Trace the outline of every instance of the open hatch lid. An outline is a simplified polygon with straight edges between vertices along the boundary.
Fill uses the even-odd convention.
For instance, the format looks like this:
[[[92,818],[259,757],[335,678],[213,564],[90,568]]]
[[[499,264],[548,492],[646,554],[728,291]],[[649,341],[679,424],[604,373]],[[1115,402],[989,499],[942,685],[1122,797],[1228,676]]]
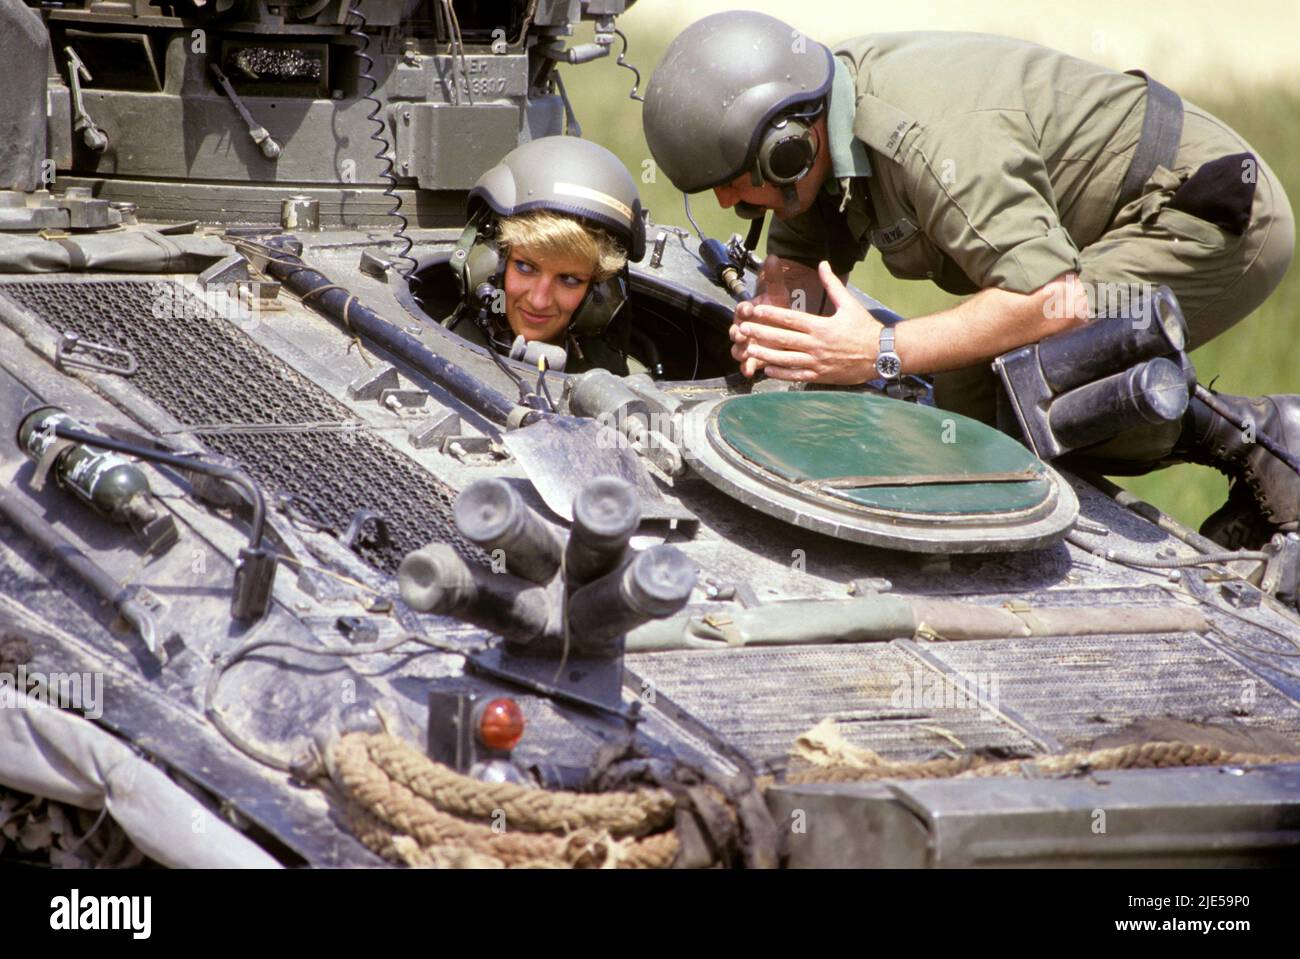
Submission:
[[[1074,490],[1058,474],[1012,438],[977,421],[938,409],[861,392],[791,391],[727,397],[702,403],[685,414],[682,438],[693,467],[711,483],[738,500],[777,518],[846,540],[914,552],[998,552],[1038,548],[1057,541],[1072,526],[1079,509]]]

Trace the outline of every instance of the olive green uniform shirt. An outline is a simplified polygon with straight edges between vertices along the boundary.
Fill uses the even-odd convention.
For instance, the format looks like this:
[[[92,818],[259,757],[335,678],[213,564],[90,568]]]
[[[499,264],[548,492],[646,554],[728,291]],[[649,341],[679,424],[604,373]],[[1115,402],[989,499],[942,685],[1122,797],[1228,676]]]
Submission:
[[[1145,99],[1145,81],[1025,41],[973,33],[911,32],[864,36],[841,44],[833,52],[854,79],[852,136],[867,146],[869,161],[848,172],[839,161],[812,209],[771,227],[767,252],[812,265],[827,258],[838,273],[845,273],[875,245],[892,275],[908,279],[931,279],[950,292],[962,294],[991,286],[1027,294],[1065,273],[1079,271],[1079,250],[1098,239],[1111,221],[1123,180],[1141,133]],[[828,116],[832,156],[844,157],[848,98],[833,95]]]

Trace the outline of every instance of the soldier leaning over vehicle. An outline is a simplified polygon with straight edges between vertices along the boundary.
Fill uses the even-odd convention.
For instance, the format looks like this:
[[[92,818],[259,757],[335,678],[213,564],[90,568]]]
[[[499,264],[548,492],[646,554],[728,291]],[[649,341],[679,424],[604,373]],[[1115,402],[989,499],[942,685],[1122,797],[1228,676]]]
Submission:
[[[660,167],[684,193],[713,189],[720,204],[752,219],[774,209],[763,292],[737,308],[731,334],[744,374],[830,384],[853,384],[904,373],[934,374],[937,404],[991,423],[996,405],[989,360],[1087,321],[1103,291],[1169,285],[1183,307],[1193,349],[1222,333],[1258,307],[1283,278],[1294,249],[1294,220],[1284,191],[1269,167],[1226,125],[1146,76],[1116,72],[1031,43],[991,35],[926,32],[871,35],[843,42],[832,52],[776,18],[735,10],[701,19],[673,41],[647,87],[644,117],[647,142]],[[1181,425],[1132,432],[1090,451],[1107,473],[1139,473],[1182,460],[1214,466],[1233,478],[1230,500],[1206,523],[1206,534],[1226,536],[1235,522],[1294,530],[1300,517],[1300,476],[1194,398]],[[948,310],[885,327],[844,291],[842,280],[874,245],[895,277],[932,280],[948,292],[974,295]],[[1300,396],[1249,398],[1219,395],[1231,411],[1292,451],[1300,451]],[[787,289],[804,289],[816,313],[789,309]]]

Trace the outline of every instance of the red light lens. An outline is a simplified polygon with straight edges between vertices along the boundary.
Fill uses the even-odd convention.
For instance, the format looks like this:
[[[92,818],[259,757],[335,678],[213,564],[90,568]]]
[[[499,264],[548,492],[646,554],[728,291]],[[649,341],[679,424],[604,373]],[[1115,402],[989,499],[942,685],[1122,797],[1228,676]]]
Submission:
[[[481,742],[488,748],[503,751],[511,751],[523,736],[525,723],[522,711],[514,700],[507,698],[498,698],[487,703],[480,714],[478,733]]]

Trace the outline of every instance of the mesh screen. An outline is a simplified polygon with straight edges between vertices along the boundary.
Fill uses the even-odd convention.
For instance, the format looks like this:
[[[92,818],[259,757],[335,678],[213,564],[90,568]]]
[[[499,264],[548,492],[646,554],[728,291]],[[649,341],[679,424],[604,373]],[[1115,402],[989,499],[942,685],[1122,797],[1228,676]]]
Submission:
[[[270,493],[290,493],[306,502],[306,511],[342,533],[358,510],[371,509],[386,518],[391,542],[381,546],[372,535],[357,545],[357,551],[370,565],[392,574],[407,553],[432,541],[447,542],[470,562],[486,563],[484,553],[457,533],[452,521],[453,490],[379,438],[357,429],[272,433],[240,432],[239,425],[361,423],[345,406],[175,283],[116,280],[71,282],[9,282],[0,284],[0,292],[46,321],[56,332],[73,331],[85,339],[131,351],[140,365],[130,382],[180,423],[191,426],[228,425],[231,429],[205,429],[200,438],[211,450],[235,460]]]

